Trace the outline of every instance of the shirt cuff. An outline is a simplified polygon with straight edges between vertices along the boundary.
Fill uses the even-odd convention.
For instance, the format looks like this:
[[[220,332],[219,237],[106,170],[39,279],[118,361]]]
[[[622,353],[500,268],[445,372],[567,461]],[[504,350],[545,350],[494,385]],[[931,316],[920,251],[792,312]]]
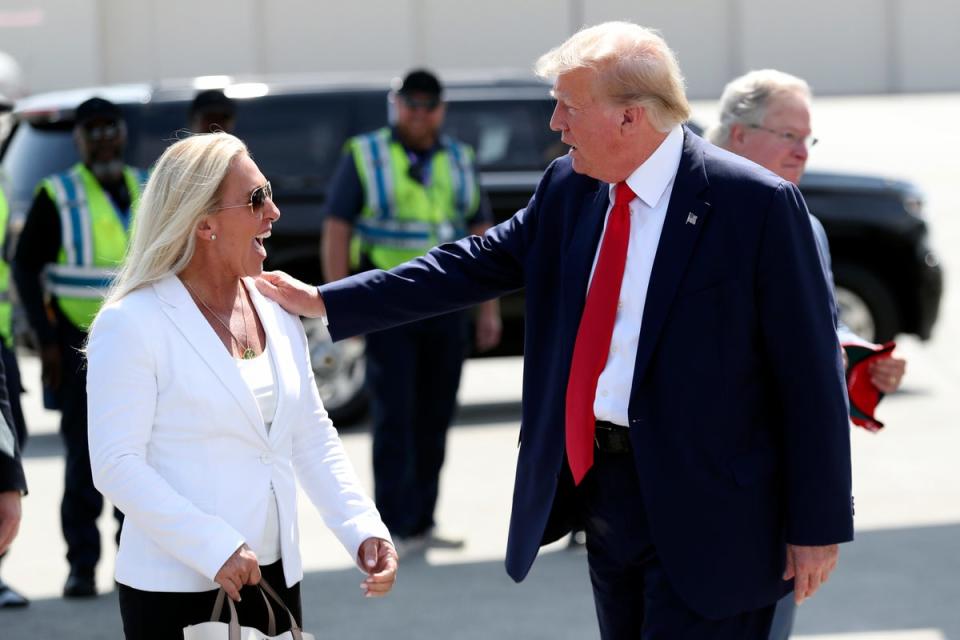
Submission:
[[[325,327],[329,327],[329,323],[328,318],[326,313],[323,314],[319,316],[324,326]],[[319,294],[322,301],[322,295],[319,290],[321,288],[317,287],[318,292],[318,296]]]

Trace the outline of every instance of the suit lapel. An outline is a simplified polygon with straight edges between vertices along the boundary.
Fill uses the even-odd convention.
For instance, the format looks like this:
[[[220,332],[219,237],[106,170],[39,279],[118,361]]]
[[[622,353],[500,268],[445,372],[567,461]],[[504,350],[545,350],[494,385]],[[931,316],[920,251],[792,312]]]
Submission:
[[[292,349],[292,342],[283,329],[283,319],[280,314],[284,313],[278,305],[267,300],[259,293],[252,278],[244,278],[244,282],[250,295],[265,331],[276,382],[277,404],[269,435],[269,439],[273,440],[286,423],[286,416],[291,404],[288,400],[297,394],[298,380],[296,362]]]
[[[711,205],[703,199],[708,185],[703,164],[702,148],[696,137],[685,128],[684,133],[684,148],[667,211],[651,274],[643,315],[634,370],[633,391],[637,389],[648,365],[676,292],[700,234],[707,221]]]
[[[561,290],[568,296],[563,305],[566,320],[565,335],[569,340],[571,345],[576,336],[585,303],[590,274],[602,232],[606,211],[609,205],[609,184],[601,182],[596,190],[586,194],[582,203],[576,205],[571,214],[575,219],[571,236],[568,240],[562,262],[564,285]]]
[[[170,276],[154,285],[156,292],[165,304],[161,307],[172,323],[238,403],[253,428],[266,440],[267,435],[265,431],[263,420],[253,394],[243,380],[231,355],[224,347],[220,339],[200,311],[177,276]]]

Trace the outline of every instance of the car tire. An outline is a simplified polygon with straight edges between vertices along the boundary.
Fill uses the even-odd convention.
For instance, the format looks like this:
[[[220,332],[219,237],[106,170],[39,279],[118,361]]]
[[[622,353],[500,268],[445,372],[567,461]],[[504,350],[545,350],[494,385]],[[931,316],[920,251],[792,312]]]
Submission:
[[[836,265],[833,270],[835,281],[835,289],[840,318],[854,333],[871,342],[882,343],[893,339],[899,331],[900,325],[899,313],[893,296],[889,288],[872,272],[862,267],[850,265]]]
[[[365,378],[365,343],[362,337],[352,338],[337,342],[333,342],[326,327],[320,319],[303,318],[302,322],[307,338],[309,353],[317,387],[325,407],[332,421],[339,426],[349,425],[360,421],[366,416],[368,409],[368,399],[364,388]]]

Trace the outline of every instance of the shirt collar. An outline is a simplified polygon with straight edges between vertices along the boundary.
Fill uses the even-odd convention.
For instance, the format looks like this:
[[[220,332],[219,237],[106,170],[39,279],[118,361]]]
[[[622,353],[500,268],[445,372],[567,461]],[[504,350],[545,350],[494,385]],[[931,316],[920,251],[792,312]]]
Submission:
[[[679,166],[683,148],[683,131],[682,126],[678,124],[671,131],[651,156],[627,177],[626,182],[639,199],[643,201],[645,205],[651,208],[655,207],[662,197],[667,188],[675,178]],[[610,184],[610,201],[614,201],[616,185]]]

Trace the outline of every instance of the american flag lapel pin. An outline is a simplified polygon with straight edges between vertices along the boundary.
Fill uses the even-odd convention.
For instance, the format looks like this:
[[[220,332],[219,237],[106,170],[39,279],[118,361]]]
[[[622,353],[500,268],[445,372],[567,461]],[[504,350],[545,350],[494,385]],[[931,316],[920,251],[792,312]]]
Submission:
[[[686,224],[693,225],[695,225],[697,221],[698,217],[697,215],[692,212],[689,212],[687,217],[686,220]]]

